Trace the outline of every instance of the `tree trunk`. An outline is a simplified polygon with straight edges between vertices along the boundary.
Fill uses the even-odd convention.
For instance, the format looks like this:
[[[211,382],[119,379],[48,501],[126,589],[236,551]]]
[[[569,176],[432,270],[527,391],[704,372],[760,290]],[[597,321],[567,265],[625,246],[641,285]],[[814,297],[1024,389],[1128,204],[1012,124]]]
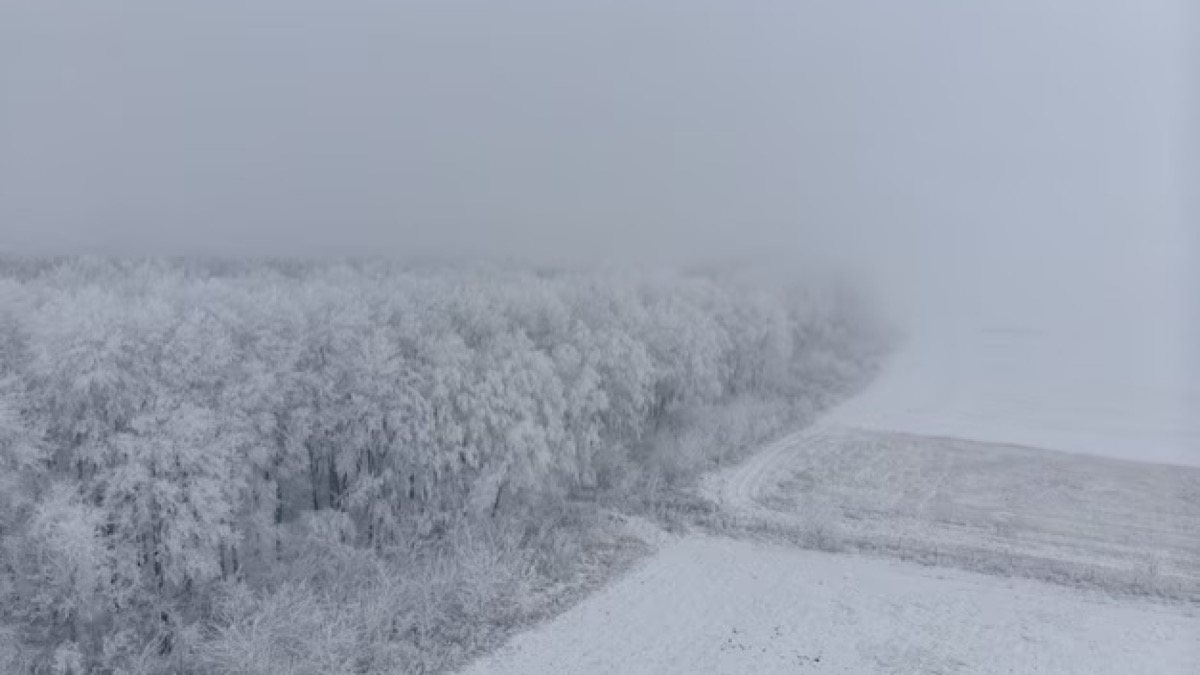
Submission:
[[[494,519],[497,517],[504,493],[509,481],[506,478],[500,485],[497,491],[493,506],[491,512],[491,518]]]
[[[329,448],[327,461],[328,467],[327,485],[328,487],[328,502],[330,508],[341,510],[341,484],[337,473],[335,459],[335,449]]]
[[[319,497],[320,493],[320,465],[316,453],[313,448],[311,442],[306,442],[309,458],[309,471],[313,512],[320,509]]]

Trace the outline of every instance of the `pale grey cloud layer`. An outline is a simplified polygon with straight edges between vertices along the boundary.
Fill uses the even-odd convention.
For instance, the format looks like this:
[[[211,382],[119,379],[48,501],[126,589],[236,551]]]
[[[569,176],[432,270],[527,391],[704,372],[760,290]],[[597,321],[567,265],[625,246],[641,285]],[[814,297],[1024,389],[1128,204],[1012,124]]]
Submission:
[[[708,256],[756,257],[786,264],[816,257],[845,259],[940,302],[1073,311],[1096,320],[1116,304],[1175,319],[1196,286],[1186,278],[1191,188],[1185,179],[1189,47],[1187,0],[1021,0],[1010,2],[551,2],[256,1],[67,3],[15,0],[0,10],[0,249],[153,253],[482,255],[679,262]]]

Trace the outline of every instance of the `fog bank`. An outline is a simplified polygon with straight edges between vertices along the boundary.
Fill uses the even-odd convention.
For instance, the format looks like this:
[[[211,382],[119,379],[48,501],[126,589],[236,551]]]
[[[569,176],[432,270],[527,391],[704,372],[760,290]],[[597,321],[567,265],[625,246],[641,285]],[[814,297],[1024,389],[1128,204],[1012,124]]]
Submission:
[[[785,269],[821,261],[854,267],[887,291],[907,316],[961,317],[966,313],[1060,321],[1089,328],[1145,326],[1143,338],[1178,366],[1187,303],[1195,304],[1196,264],[1188,261],[1193,183],[1187,181],[1189,62],[1195,53],[1184,0],[963,3],[761,2],[751,6],[716,2],[581,2],[329,3],[270,0],[253,3],[189,3],[182,7],[137,0],[75,6],[17,1],[0,10],[0,250],[145,254],[454,256],[679,264],[716,258],[759,261]]]

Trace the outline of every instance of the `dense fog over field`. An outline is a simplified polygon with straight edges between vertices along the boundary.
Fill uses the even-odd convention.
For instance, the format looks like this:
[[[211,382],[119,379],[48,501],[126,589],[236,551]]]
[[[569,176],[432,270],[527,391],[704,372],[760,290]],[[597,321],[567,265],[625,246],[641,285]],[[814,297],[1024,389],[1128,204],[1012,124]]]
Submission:
[[[855,263],[928,292],[952,286],[963,295],[1027,307],[1036,295],[1055,312],[1088,295],[1099,305],[1178,314],[1183,278],[1185,186],[1181,167],[1187,78],[1186,2],[926,3],[677,3],[487,3],[271,2],[241,4],[122,2],[70,7],[41,3],[6,3],[0,22],[0,209],[6,250],[124,253],[479,255],[582,260],[688,261],[719,256],[787,263],[817,257]]]
[[[1192,12],[1184,0],[889,4],[765,2],[749,8],[727,3],[504,3],[269,2],[246,5],[115,3],[83,7],[11,2],[0,11],[0,249],[14,252],[512,258],[535,261],[682,264],[723,259],[783,270],[844,266],[881,288],[908,323],[1040,324],[1094,339],[1103,333],[1153,379],[1179,378],[1189,351],[1186,324],[1199,285],[1189,148],[1195,148]]]

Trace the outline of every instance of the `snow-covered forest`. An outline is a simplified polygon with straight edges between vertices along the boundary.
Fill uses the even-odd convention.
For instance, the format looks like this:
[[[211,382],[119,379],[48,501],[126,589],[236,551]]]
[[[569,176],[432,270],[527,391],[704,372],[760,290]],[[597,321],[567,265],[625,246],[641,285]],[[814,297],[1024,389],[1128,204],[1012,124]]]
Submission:
[[[732,274],[547,270],[356,263],[64,259],[5,259],[0,266],[0,671],[7,672],[383,673],[445,669],[504,627],[541,610],[525,606],[538,591],[577,574],[604,539],[595,515],[601,503],[634,510],[742,448],[838,400],[871,373],[883,346],[882,333],[860,298],[837,285],[765,286]]]

